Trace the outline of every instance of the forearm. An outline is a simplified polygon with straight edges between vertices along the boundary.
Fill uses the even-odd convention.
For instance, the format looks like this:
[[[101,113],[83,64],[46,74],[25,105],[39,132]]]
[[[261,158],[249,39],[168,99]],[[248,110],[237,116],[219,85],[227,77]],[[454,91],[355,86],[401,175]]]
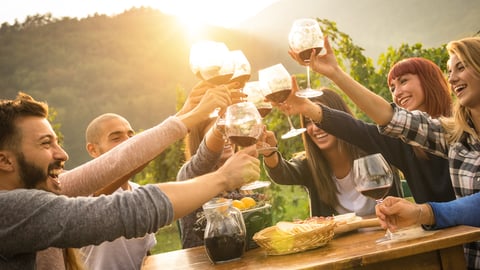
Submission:
[[[217,128],[215,124],[212,128],[210,128],[206,135],[206,145],[209,150],[213,152],[219,153],[223,152],[223,149],[225,145],[225,140],[224,136],[218,128]]]
[[[264,164],[269,168],[274,168],[278,165],[280,157],[277,151],[274,151],[276,152],[269,156],[264,156],[263,161],[264,159]]]
[[[194,178],[195,179],[179,182],[171,182],[158,184],[159,188],[165,193],[172,203],[174,211],[174,219],[180,218],[192,212],[203,205],[204,203],[226,190],[226,184],[227,179],[221,174],[214,172],[205,175]]]
[[[196,153],[192,156],[190,160],[183,164],[177,174],[176,181],[182,181],[187,180],[201,175],[212,172],[216,167],[221,157],[222,152],[214,152],[209,149],[206,144],[206,138],[204,138],[198,148]]]
[[[170,117],[162,123],[135,136],[126,141],[104,154],[82,165],[60,175],[60,179],[62,190],[62,194],[70,196],[87,196],[108,185],[114,181],[122,178],[137,170],[153,159],[174,142],[185,136],[187,132],[186,128],[179,120],[174,117]]]
[[[308,167],[305,160],[293,159],[289,161],[283,159],[279,153],[275,154],[277,161],[277,165],[272,167],[266,166],[266,170],[269,176],[274,182],[278,184],[295,185],[303,185],[305,180],[310,178],[309,173]]]
[[[0,205],[4,206],[1,210],[2,215],[0,219],[0,238],[3,242],[0,246],[0,255],[10,255],[38,251],[53,246],[61,248],[68,247],[81,247],[86,245],[99,244],[105,241],[112,241],[121,236],[128,238],[139,237],[156,231],[161,227],[171,223],[173,219],[173,211],[169,200],[158,188],[152,185],[148,185],[131,192],[118,193],[108,196],[71,198],[64,196],[59,196],[46,191],[20,189],[6,193],[0,194]],[[51,211],[54,205],[55,210]]]
[[[389,123],[393,115],[393,110],[388,101],[387,101],[382,97],[371,91],[356,81],[345,72],[339,68],[330,78],[337,86],[341,88],[343,92],[349,96],[351,100],[374,121],[379,125],[385,125]]]

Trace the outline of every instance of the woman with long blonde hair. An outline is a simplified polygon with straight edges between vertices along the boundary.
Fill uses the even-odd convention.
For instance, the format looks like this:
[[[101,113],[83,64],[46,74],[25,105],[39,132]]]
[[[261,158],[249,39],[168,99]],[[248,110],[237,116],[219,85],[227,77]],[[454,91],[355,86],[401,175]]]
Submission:
[[[480,191],[480,138],[480,37],[470,37],[449,42],[447,48],[449,56],[448,64],[448,80],[451,89],[456,96],[452,117],[441,117],[436,119],[421,111],[409,111],[395,104],[391,104],[381,97],[358,83],[339,67],[327,38],[325,40],[326,55],[316,56],[312,53],[309,64],[313,70],[326,76],[339,86],[369,117],[378,124],[382,133],[394,137],[401,138],[411,144],[423,147],[424,149],[449,160],[450,174],[454,190],[457,197],[462,197],[474,194]],[[467,260],[467,266],[471,269],[480,269],[480,242],[473,242],[465,245],[465,253]],[[452,216],[452,220],[459,220],[458,216]],[[446,224],[436,224],[438,228]],[[457,211],[456,215],[464,215]]]

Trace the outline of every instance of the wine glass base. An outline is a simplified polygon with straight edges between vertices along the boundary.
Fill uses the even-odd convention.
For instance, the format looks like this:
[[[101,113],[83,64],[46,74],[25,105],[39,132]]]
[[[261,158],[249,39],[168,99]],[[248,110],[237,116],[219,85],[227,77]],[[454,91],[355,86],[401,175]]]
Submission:
[[[391,240],[391,236],[390,238],[386,233],[384,237],[383,235],[383,237],[378,239],[374,242],[378,243],[376,244],[381,243]]]
[[[316,90],[309,88],[305,88],[307,89],[297,90],[299,91],[295,92],[296,96],[304,98],[310,98],[317,97],[323,95],[323,91],[321,90]]]
[[[306,131],[306,128],[301,128],[299,129],[292,129],[290,130],[286,133],[281,136],[282,139],[286,139],[294,137],[299,135]]]
[[[244,191],[249,190],[250,190],[267,187],[270,186],[271,182],[267,181],[261,181],[257,180],[242,186],[241,188],[240,186],[240,190]]]

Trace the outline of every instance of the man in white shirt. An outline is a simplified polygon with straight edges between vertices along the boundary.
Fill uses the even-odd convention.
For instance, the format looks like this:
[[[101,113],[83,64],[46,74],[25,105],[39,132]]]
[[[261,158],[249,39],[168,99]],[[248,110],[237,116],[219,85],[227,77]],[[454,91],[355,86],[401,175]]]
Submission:
[[[85,247],[81,249],[85,265],[91,270],[116,269],[140,269],[143,258],[148,254],[150,250],[156,243],[155,234],[148,234],[143,237],[128,239],[121,237],[111,242],[104,242],[99,245],[93,245]],[[107,113],[99,116],[91,121],[86,130],[86,147],[89,154],[94,158],[99,156],[131,137],[135,134],[130,124],[126,119],[119,115],[111,113]],[[95,194],[130,191],[140,186],[133,182],[127,180],[116,190],[111,187],[102,189]]]

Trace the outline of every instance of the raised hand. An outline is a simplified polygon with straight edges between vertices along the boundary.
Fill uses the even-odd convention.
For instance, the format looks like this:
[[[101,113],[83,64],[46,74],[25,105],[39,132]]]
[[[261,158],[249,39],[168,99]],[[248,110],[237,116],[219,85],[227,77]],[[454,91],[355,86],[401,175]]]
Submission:
[[[192,110],[198,105],[206,91],[211,88],[215,87],[216,86],[212,84],[205,81],[200,81],[193,87],[188,96],[183,106],[179,111],[176,116],[181,115],[191,111]]]
[[[317,55],[315,50],[312,51],[309,61],[303,61],[299,55],[299,54],[290,49],[288,52],[292,59],[301,65],[305,66],[308,65],[316,72],[326,76],[332,78],[335,74],[340,68],[330,44],[326,35],[324,38],[324,50],[326,51],[318,54]]]
[[[260,176],[260,162],[257,158],[256,150],[254,146],[248,147],[238,151],[231,157],[226,161],[224,165],[217,170],[217,172],[224,176],[228,181],[226,181],[227,185],[225,189],[229,191],[234,190],[242,186],[247,183],[257,180]]]
[[[266,129],[266,126],[264,126],[263,131],[259,138],[257,142],[257,148],[259,147],[263,147],[265,143],[269,145],[267,146],[276,147],[278,143],[274,132]]]

